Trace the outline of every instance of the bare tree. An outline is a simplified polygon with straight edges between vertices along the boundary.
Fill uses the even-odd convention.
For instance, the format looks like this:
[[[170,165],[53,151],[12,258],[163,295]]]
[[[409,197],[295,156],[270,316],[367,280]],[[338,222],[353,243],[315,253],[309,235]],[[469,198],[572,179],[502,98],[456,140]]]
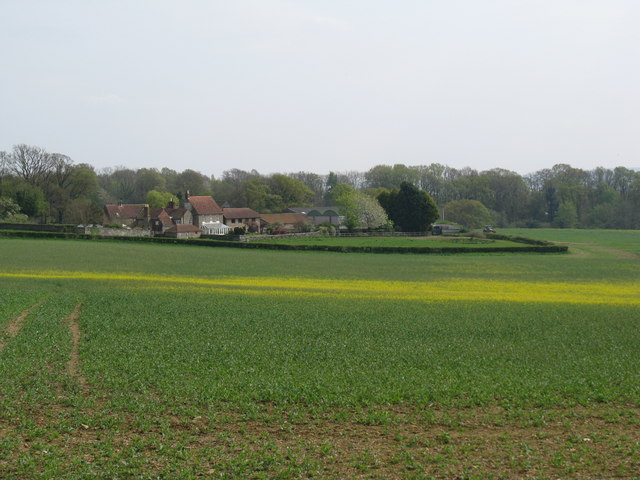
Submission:
[[[41,186],[45,184],[53,173],[55,160],[54,156],[48,153],[42,148],[24,144],[14,145],[12,154],[6,155],[6,161],[9,172],[22,179],[31,185],[36,186]]]

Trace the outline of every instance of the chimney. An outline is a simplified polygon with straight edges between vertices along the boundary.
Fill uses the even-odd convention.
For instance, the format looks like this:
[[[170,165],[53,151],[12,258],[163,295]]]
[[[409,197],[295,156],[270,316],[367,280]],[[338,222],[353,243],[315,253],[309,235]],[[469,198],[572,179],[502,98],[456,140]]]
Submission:
[[[185,199],[188,200],[190,196],[190,194],[189,190],[186,190]]]
[[[168,203],[168,208],[172,209],[175,208],[175,203],[173,198],[171,198]]]

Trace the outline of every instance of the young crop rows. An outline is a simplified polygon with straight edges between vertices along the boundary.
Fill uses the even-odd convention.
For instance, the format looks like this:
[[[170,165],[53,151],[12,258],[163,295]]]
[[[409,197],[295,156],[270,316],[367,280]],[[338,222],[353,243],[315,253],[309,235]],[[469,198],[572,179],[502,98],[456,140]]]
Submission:
[[[226,258],[211,259],[209,252],[181,247],[145,246],[129,252],[129,245],[3,240],[4,251],[9,253],[0,268],[0,478],[26,478],[631,478],[640,468],[640,337],[638,259],[618,259],[610,252],[585,249],[562,257],[524,257],[476,256],[420,259],[395,256],[306,253],[225,251]]]

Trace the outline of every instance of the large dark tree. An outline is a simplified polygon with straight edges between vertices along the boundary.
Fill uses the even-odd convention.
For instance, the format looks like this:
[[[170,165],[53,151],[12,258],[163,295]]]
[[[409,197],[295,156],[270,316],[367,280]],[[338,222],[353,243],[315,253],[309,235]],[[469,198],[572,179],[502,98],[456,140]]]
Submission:
[[[429,227],[439,216],[437,206],[431,197],[427,192],[420,190],[412,184],[407,182],[402,182],[399,189],[388,192],[381,193],[378,197],[378,201],[385,210],[389,218],[401,231],[416,232],[422,232],[427,231]]]

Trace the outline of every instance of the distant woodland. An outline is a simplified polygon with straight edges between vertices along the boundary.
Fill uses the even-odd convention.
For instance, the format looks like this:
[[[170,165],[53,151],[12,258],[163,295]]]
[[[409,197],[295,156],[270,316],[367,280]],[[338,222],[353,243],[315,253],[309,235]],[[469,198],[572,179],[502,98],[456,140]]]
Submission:
[[[261,213],[280,212],[289,207],[338,205],[345,192],[353,192],[380,201],[406,182],[429,194],[437,206],[440,217],[471,227],[489,223],[500,226],[640,229],[640,172],[623,167],[584,170],[561,164],[525,175],[499,168],[483,171],[466,168],[458,169],[435,163],[427,165],[378,165],[365,172],[354,171],[334,172],[324,175],[304,171],[264,175],[255,170],[229,169],[217,179],[193,170],[115,167],[97,171],[89,164],[77,164],[66,155],[48,152],[41,148],[22,144],[14,146],[11,152],[0,152],[0,222],[21,223],[25,222],[83,224],[102,222],[103,205],[117,203],[144,203],[154,207],[165,206],[169,200],[180,201],[187,190],[193,195],[212,195],[220,205],[251,208]]]

